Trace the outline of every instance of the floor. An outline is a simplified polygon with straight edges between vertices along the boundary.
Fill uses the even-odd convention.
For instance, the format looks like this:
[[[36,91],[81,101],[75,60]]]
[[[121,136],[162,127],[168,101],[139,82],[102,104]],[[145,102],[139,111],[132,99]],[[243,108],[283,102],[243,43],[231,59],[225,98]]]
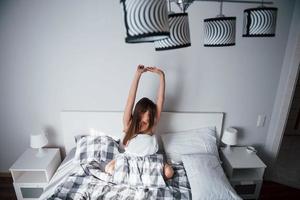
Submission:
[[[294,200],[300,199],[300,190],[286,186],[277,183],[266,181],[265,181],[262,186],[260,197],[259,199],[262,200]],[[16,196],[15,195],[12,183],[12,179],[9,177],[0,177],[0,199],[3,200],[17,200]]]
[[[16,198],[12,182],[12,178],[10,177],[0,177],[0,200],[17,200],[17,198]]]
[[[274,172],[273,176],[275,181],[279,183],[300,189],[300,136],[284,136],[283,139],[280,151],[274,168]]]
[[[300,190],[295,188],[291,188],[291,187],[280,184],[273,182],[268,181],[264,181],[261,191],[259,200],[299,200],[300,198]]]

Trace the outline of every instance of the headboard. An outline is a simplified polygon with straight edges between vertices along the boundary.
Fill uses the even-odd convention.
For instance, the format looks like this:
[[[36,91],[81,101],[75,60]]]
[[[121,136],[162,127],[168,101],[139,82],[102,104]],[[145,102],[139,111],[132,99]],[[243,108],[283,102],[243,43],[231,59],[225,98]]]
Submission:
[[[123,138],[123,126],[122,122],[123,112],[105,111],[62,111],[61,114],[62,124],[64,143],[66,154],[75,146],[74,136],[82,134],[87,134],[93,131],[97,132],[101,131],[102,132],[109,133],[109,135],[117,139]],[[220,139],[222,131],[224,113],[220,113],[194,112],[163,112],[158,126],[155,134],[160,134],[166,132],[194,129],[202,127],[211,126],[215,126],[217,131],[218,139]]]

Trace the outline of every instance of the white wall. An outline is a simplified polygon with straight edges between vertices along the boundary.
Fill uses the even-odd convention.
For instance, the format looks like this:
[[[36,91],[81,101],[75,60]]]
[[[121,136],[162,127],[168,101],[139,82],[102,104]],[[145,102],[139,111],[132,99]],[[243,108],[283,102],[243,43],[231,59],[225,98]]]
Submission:
[[[276,159],[280,148],[284,130],[288,125],[287,121],[291,106],[297,80],[299,76],[300,50],[300,1],[296,1],[295,3],[293,15],[286,49],[282,67],[275,102],[274,100],[273,110],[271,118],[271,122],[269,127],[265,145],[265,153],[271,166]]]
[[[122,8],[118,0],[92,0],[86,1],[74,0],[70,1],[54,0],[49,1],[31,0],[24,1],[16,0],[2,0],[0,4],[0,92],[1,96],[0,107],[0,171],[6,171],[17,158],[29,145],[29,134],[38,132],[43,128],[47,128],[51,146],[59,146],[63,144],[61,132],[60,110],[123,110],[131,80],[137,64],[154,65],[160,66],[165,70],[167,86],[165,110],[180,111],[209,111],[226,112],[225,128],[232,125],[241,129],[240,144],[254,144],[264,146],[270,117],[278,83],[290,25],[294,1],[275,0],[275,6],[279,8],[276,37],[272,38],[242,38],[243,9],[257,6],[255,5],[225,3],[223,10],[226,16],[237,16],[237,33],[236,46],[219,48],[203,48],[203,19],[216,16],[219,8],[219,3],[195,2],[189,9],[189,15],[192,44],[190,48],[160,52],[155,52],[152,44],[128,44],[124,43],[125,31]],[[158,79],[153,75],[147,74],[142,79],[138,96],[149,96],[154,99]],[[265,114],[267,118],[265,127],[256,128],[257,114]]]

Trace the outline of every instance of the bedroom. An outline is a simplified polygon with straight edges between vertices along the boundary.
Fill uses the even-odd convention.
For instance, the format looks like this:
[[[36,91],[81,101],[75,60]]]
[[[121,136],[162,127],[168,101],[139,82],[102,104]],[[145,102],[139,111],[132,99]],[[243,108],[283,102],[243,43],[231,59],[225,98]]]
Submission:
[[[30,147],[30,135],[45,130],[48,134],[48,147],[60,147],[62,151],[64,146],[60,114],[64,110],[103,111],[123,111],[132,77],[137,65],[141,63],[149,66],[156,65],[164,69],[166,76],[166,95],[164,111],[189,112],[225,112],[223,128],[234,127],[239,131],[238,145],[254,145],[261,159],[268,165],[268,158],[272,114],[277,112],[279,90],[282,86],[282,79],[286,80],[290,62],[299,31],[299,1],[290,1],[279,0],[273,1],[278,10],[276,36],[268,38],[242,38],[243,10],[257,6],[252,4],[223,3],[223,13],[227,16],[236,16],[236,45],[228,47],[203,47],[203,19],[217,16],[219,12],[219,2],[194,2],[188,9],[192,47],[166,51],[155,51],[152,43],[129,44],[124,41],[126,34],[123,16],[123,8],[119,1],[28,1],[4,0],[0,2],[1,52],[1,109],[0,172],[6,173],[23,152]],[[155,98],[158,82],[155,76],[148,74],[142,78],[137,98],[144,96]],[[256,127],[258,115],[266,116],[264,126]]]

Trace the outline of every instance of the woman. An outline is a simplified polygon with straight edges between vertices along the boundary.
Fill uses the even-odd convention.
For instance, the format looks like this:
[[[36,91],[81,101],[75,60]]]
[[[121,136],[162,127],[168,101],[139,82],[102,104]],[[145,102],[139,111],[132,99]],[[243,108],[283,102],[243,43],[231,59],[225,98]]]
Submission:
[[[155,137],[153,134],[158,123],[160,118],[164,101],[165,91],[165,77],[164,72],[160,69],[156,67],[144,67],[144,65],[139,65],[135,74],[129,93],[123,117],[123,123],[125,135],[123,142],[125,149],[125,153],[130,154],[137,156],[145,156],[155,154],[158,150],[158,145]],[[135,102],[136,94],[140,78],[144,72],[150,72],[158,74],[160,78],[160,84],[156,104],[149,99],[145,97],[139,100],[136,104],[133,111],[133,107]],[[165,163],[164,168],[164,174],[167,179],[171,178],[173,176],[174,172],[171,166]],[[105,166],[105,170],[107,173],[112,174],[114,170],[115,164],[115,160],[113,160]]]

